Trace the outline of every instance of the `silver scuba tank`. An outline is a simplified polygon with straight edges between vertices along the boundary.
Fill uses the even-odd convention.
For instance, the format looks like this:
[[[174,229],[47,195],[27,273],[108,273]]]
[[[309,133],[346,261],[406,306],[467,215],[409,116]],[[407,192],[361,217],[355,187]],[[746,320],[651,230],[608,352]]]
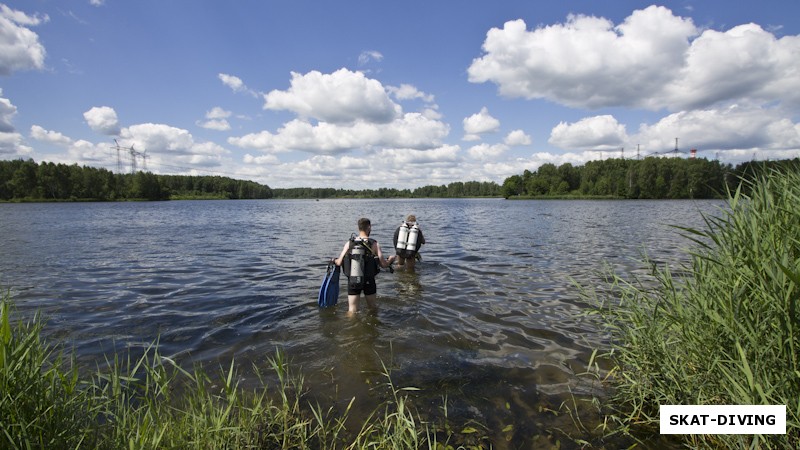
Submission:
[[[407,241],[409,233],[409,229],[407,224],[404,222],[400,225],[396,246],[396,250],[405,250],[407,245]]]
[[[351,284],[362,284],[364,277],[365,249],[358,239],[353,246],[350,253],[351,258],[350,271],[349,275]]]
[[[417,243],[419,232],[419,228],[416,223],[410,228],[408,235],[406,250],[412,251],[416,251],[417,247]]]

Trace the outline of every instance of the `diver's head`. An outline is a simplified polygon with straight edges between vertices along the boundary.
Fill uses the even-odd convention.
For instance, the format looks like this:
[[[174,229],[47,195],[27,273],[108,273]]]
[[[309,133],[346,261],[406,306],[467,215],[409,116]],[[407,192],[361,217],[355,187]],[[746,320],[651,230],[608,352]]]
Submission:
[[[371,230],[371,223],[370,219],[366,218],[360,218],[358,221],[358,230],[365,232],[368,236]]]

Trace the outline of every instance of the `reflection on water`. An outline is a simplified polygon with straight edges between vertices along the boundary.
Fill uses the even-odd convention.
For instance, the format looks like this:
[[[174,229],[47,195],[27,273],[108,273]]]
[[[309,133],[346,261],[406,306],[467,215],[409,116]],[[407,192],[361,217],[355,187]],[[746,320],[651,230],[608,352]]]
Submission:
[[[231,358],[260,364],[281,347],[302,370],[312,390],[335,391],[336,400],[346,402],[355,394],[365,412],[374,407],[375,388],[386,365],[398,386],[418,386],[432,411],[446,395],[451,415],[475,419],[495,430],[514,422],[517,435],[530,437],[542,431],[541,405],[557,407],[563,395],[588,393],[589,388],[576,381],[595,347],[603,345],[603,336],[579,315],[585,308],[574,284],[601,285],[600,271],[605,264],[626,275],[646,271],[639,259],[645,251],[658,262],[682,263],[688,242],[667,225],[702,226],[701,212],[714,214],[719,202],[659,201],[521,201],[517,200],[418,200],[228,201],[85,204],[0,204],[0,284],[11,289],[19,311],[26,316],[39,309],[47,320],[46,334],[71,346],[81,361],[101,361],[103,354],[160,341],[161,351],[186,363],[211,363],[215,366]],[[326,259],[336,255],[362,216],[373,220],[372,236],[390,250],[393,231],[410,212],[418,216],[427,240],[415,272],[382,272],[378,277],[378,312],[347,319],[346,289],[342,289],[339,306],[324,310],[316,308],[316,296],[325,271]]]

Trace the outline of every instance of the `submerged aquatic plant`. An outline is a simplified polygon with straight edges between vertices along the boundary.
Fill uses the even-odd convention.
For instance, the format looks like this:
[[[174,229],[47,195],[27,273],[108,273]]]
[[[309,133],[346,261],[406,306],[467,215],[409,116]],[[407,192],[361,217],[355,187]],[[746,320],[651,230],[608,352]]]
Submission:
[[[694,447],[759,448],[800,448],[800,251],[800,167],[794,167],[788,170],[763,172],[729,195],[728,204],[717,217],[705,217],[706,230],[681,228],[682,233],[697,245],[690,253],[691,265],[680,275],[674,275],[668,267],[655,269],[653,279],[628,281],[613,273],[609,279],[611,290],[603,294],[587,293],[594,301],[613,342],[610,351],[603,355],[612,365],[605,377],[614,391],[607,402],[608,412],[605,432],[642,436],[657,434],[659,405],[672,404],[787,405],[787,435],[686,435],[684,444]]]

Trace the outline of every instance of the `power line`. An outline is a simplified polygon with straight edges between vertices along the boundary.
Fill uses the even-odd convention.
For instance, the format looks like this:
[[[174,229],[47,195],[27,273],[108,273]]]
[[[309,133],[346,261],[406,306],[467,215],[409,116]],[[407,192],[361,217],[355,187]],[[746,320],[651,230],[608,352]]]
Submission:
[[[161,163],[152,163],[149,165],[164,168],[174,169],[178,170],[195,171],[206,173],[222,175],[233,177],[240,177],[243,175],[240,173],[235,173],[218,170],[206,169],[207,168],[190,167]],[[185,175],[188,176],[193,176],[191,175]]]
[[[205,172],[230,176],[241,176],[241,174],[234,173],[222,171],[202,168],[178,166],[169,164],[158,163],[154,165],[159,167],[190,171],[193,170]]]
[[[115,138],[114,140],[115,146],[110,147],[117,152],[117,172],[122,174],[123,170],[122,154],[127,153],[130,159],[130,173],[135,174],[138,170],[137,158],[142,158],[142,170],[147,172],[147,159],[151,156],[146,154],[146,150],[140,152],[134,149],[133,145],[126,147],[121,146]],[[153,166],[178,170],[193,171],[236,177],[240,177],[241,174],[203,168],[181,166],[161,163],[151,163],[151,167]]]
[[[111,149],[116,149],[117,153],[117,170],[120,174],[122,171],[122,165],[121,152],[124,150],[130,155],[130,173],[133,174],[137,172],[137,158],[142,157],[142,162],[143,170],[147,170],[146,161],[147,157],[146,150],[143,152],[139,152],[134,149],[133,144],[129,147],[123,147],[119,145],[118,141],[114,138],[115,146]]]

